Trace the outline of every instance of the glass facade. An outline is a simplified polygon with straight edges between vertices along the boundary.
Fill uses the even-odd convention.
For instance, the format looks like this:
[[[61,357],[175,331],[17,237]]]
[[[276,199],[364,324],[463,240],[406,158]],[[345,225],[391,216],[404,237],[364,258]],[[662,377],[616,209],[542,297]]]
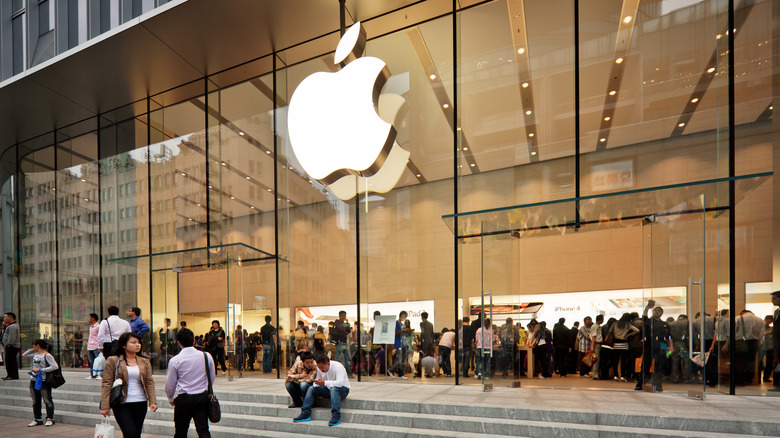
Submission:
[[[343,361],[359,380],[386,380],[386,368],[400,358],[413,370],[429,348],[451,363],[453,377],[424,378],[428,383],[473,384],[485,381],[459,375],[459,370],[482,370],[482,376],[548,373],[578,360],[533,343],[505,342],[506,326],[544,320],[549,330],[563,317],[568,327],[589,317],[620,318],[654,300],[676,321],[685,314],[690,320],[666,363],[671,379],[696,383],[675,388],[701,391],[707,382],[720,391],[762,392],[772,384],[754,382],[761,356],[740,359],[724,348],[704,371],[690,367],[690,357],[700,350],[697,312],[718,317],[717,338],[707,325],[704,348],[733,344],[741,309],[762,317],[772,313],[773,244],[772,175],[777,126],[772,117],[772,81],[777,78],[771,1],[757,0],[729,12],[726,1],[672,2],[531,2],[509,0],[459,2],[456,11],[449,2],[419,2],[366,17],[366,55],[382,59],[392,75],[379,96],[379,115],[397,129],[397,144],[411,154],[394,189],[377,193],[357,184],[356,195],[343,201],[324,184],[310,177],[291,149],[287,106],[300,82],[317,71],[338,72],[332,57],[339,35],[324,35],[9,147],[2,156],[4,284],[23,328],[23,343],[48,337],[66,367],[82,365],[90,312],[104,317],[107,306],[140,307],[151,330],[144,343],[159,371],[175,349],[166,339],[183,323],[200,336],[218,319],[228,335],[226,367],[232,375],[283,375],[300,351],[313,349]],[[405,310],[412,331],[400,340],[402,354],[393,354],[393,343],[373,342],[381,316],[397,316]],[[496,342],[482,350],[471,350],[468,335],[458,331],[465,316],[478,326],[491,317]],[[607,380],[633,375],[638,344],[629,355],[602,355]],[[263,346],[255,336],[269,315],[277,330],[271,374],[262,373]],[[113,2],[88,2],[99,11],[90,28],[111,26]],[[122,17],[136,17],[156,2],[125,1]],[[352,329],[343,341],[332,326],[343,310]],[[458,333],[451,354],[437,342],[445,329]],[[41,9],[39,25],[57,27]]]

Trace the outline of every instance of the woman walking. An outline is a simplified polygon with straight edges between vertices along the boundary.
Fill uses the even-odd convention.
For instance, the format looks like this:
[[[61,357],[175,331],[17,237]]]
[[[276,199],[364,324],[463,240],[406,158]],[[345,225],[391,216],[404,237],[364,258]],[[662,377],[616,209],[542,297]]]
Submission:
[[[32,348],[23,353],[23,356],[33,357],[30,386],[30,393],[33,400],[33,408],[34,420],[28,424],[28,427],[43,425],[47,427],[54,425],[54,406],[52,398],[52,388],[50,383],[47,378],[48,374],[58,369],[59,367],[53,356],[48,351],[48,343],[42,339],[34,339]],[[46,407],[46,417],[45,422],[41,420],[42,416],[42,400]],[[41,377],[40,386],[37,383],[39,373]],[[35,386],[39,386],[38,390]]]
[[[125,333],[119,339],[115,355],[106,360],[103,376],[100,407],[101,413],[104,417],[110,416],[110,408],[113,408],[115,418],[125,438],[140,438],[147,409],[147,402],[153,413],[158,409],[157,404],[151,364],[149,360],[139,355],[141,348],[141,338],[133,333]],[[115,379],[122,379],[122,401],[110,407],[110,394]]]
[[[614,341],[613,346],[613,359],[612,363],[614,372],[614,380],[618,380],[622,382],[627,382],[627,380],[632,374],[634,367],[630,361],[629,338],[634,335],[639,333],[639,329],[631,323],[632,319],[629,313],[624,313],[618,321],[614,323],[611,329]]]

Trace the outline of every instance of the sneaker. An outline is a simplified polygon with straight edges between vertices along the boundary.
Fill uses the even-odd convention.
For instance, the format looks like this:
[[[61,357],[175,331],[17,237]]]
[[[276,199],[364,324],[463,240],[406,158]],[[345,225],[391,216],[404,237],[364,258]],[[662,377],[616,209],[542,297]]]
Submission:
[[[54,425],[54,421],[52,419],[48,419],[48,417],[45,421],[44,426],[47,427]]]
[[[339,417],[333,416],[329,422],[328,421],[328,426],[335,426],[341,423],[341,421]]]
[[[222,371],[222,375],[225,376],[226,374],[226,372],[224,371]]]
[[[539,376],[540,381],[541,380],[545,380],[549,378],[543,376]]]
[[[303,414],[300,414],[300,415],[294,418],[293,421],[294,423],[298,423],[311,421],[311,415],[307,416]]]
[[[619,378],[616,376],[615,375],[613,379],[616,381],[619,381]]]
[[[34,420],[26,426],[31,427],[42,425],[44,424],[44,422],[40,420]]]
[[[624,377],[620,377],[620,382],[627,382],[627,379]]]
[[[404,380],[408,380],[409,379],[405,376],[400,376],[400,379]]]

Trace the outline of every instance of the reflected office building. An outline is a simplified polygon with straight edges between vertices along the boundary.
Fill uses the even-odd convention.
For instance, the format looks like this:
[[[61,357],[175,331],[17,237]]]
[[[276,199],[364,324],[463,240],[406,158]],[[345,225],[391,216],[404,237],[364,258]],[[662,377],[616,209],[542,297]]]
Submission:
[[[174,349],[167,341],[184,320],[197,336],[207,333],[214,319],[226,330],[229,377],[283,377],[299,350],[313,348],[351,362],[355,381],[385,381],[385,362],[395,359],[374,326],[394,331],[392,319],[405,310],[417,336],[425,312],[437,333],[456,330],[465,316],[476,326],[491,317],[497,338],[488,353],[494,385],[510,385],[525,372],[523,386],[631,387],[636,357],[618,364],[609,358],[606,379],[531,380],[555,358],[517,338],[508,348],[501,327],[509,317],[526,330],[531,320],[567,326],[603,314],[605,324],[656,302],[677,327],[664,390],[762,394],[774,385],[761,379],[766,357],[761,339],[751,338],[742,310],[762,319],[775,311],[769,295],[780,282],[780,128],[772,106],[780,99],[778,4],[768,0],[697,0],[549,1],[493,0],[440,1],[376,0],[337,0],[261,1],[13,1],[0,5],[0,182],[2,191],[3,309],[17,313],[26,349],[36,337],[48,338],[64,367],[82,366],[90,312],[105,318],[107,306],[139,307],[152,332],[143,340],[160,374]],[[246,370],[257,346],[250,342],[268,317],[278,333],[272,374]],[[484,382],[464,375],[460,332],[451,352],[452,376],[421,377],[427,383],[476,385]],[[359,20],[365,33],[365,51],[334,60],[342,33]],[[329,326],[343,309],[353,330],[342,347],[328,339]],[[417,345],[442,352],[424,336],[405,340],[410,363]],[[703,348],[711,353],[706,368],[691,365]],[[371,62],[377,68],[367,80],[359,71]],[[376,145],[374,125],[389,126]],[[308,333],[294,331],[301,320]],[[736,344],[748,340],[747,354]]]

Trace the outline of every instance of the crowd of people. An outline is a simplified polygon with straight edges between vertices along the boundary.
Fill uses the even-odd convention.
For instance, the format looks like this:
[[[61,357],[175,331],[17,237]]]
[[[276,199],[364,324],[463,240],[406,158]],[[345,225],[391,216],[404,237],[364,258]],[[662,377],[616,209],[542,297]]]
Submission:
[[[328,424],[333,427],[341,422],[340,403],[349,394],[350,380],[355,373],[375,374],[404,379],[409,372],[415,377],[453,376],[452,353],[459,350],[460,368],[453,371],[463,377],[494,378],[499,371],[504,378],[525,376],[546,379],[576,374],[583,378],[635,383],[637,391],[648,385],[656,392],[662,392],[664,380],[679,383],[701,382],[714,387],[722,376],[728,375],[732,348],[737,385],[751,385],[757,379],[775,383],[770,390],[780,391],[780,376],[773,372],[780,367],[780,309],[762,319],[746,309],[734,318],[734,342],[730,342],[730,314],[724,309],[715,316],[696,314],[691,322],[686,315],[664,319],[664,310],[650,299],[641,314],[629,313],[604,321],[604,315],[588,316],[568,327],[563,317],[549,330],[546,321],[531,320],[525,327],[509,318],[499,327],[483,314],[460,320],[456,329],[436,332],[425,311],[420,313],[419,331],[412,327],[406,311],[400,311],[394,327],[393,344],[373,344],[374,326],[366,331],[361,323],[351,325],[344,310],[325,327],[300,321],[288,336],[281,337],[282,330],[273,326],[271,316],[265,316],[265,325],[252,334],[238,325],[230,338],[216,319],[207,333],[196,336],[183,321],[173,330],[169,318],[159,331],[160,367],[168,370],[165,392],[174,410],[176,437],[184,437],[193,419],[199,437],[208,437],[208,389],[219,368],[226,373],[226,346],[232,343],[237,369],[254,369],[255,362],[261,362],[263,373],[271,373],[281,359],[274,349],[282,342],[286,343],[288,369],[284,384],[292,400],[290,407],[302,409],[294,422],[309,422],[315,397],[330,398],[332,417]],[[107,417],[112,411],[124,437],[140,437],[147,410],[158,410],[149,352],[143,352],[144,336],[150,332],[137,307],[129,308],[126,319],[119,317],[119,307],[109,306],[106,319],[99,321],[97,314],[90,314],[86,353],[92,370],[87,379],[102,379],[100,412]],[[30,392],[33,402],[33,420],[28,426],[54,425],[51,375],[60,368],[46,339],[35,339],[23,356],[32,358]],[[3,347],[8,380],[18,380],[18,356],[21,351],[21,335],[15,313],[5,313],[0,341]],[[91,365],[100,358],[106,361],[101,374]],[[772,304],[780,308],[780,290],[771,294]]]

